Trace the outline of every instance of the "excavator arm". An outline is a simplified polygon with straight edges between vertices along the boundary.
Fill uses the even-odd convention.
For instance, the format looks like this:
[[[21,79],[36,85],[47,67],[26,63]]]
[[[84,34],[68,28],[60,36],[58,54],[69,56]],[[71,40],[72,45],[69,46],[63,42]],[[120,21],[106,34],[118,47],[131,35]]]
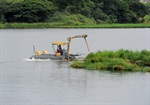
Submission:
[[[67,47],[68,47],[67,50],[67,56],[69,56],[70,52],[70,44],[72,39],[79,38],[84,38],[88,49],[88,51],[90,51],[89,48],[86,38],[88,36],[85,34],[81,35],[77,35],[72,37],[68,37],[67,40],[68,40]]]

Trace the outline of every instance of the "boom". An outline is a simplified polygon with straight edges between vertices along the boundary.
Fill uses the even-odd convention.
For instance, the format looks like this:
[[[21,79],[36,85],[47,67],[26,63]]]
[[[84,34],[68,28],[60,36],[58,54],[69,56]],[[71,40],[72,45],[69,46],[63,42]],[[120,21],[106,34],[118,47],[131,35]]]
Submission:
[[[68,37],[67,40],[68,40],[67,47],[68,47],[67,52],[67,56],[69,56],[70,50],[70,44],[72,39],[79,38],[84,38],[87,46],[89,52],[89,49],[88,44],[86,40],[87,35],[85,34],[81,35],[79,35],[71,37]]]

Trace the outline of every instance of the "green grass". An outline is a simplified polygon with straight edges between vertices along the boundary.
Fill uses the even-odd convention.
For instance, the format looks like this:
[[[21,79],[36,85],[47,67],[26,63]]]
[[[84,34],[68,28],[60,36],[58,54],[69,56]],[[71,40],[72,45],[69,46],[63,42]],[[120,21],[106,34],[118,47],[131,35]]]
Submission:
[[[76,61],[71,64],[70,66],[74,68],[82,68],[92,70],[102,70],[119,71],[145,71],[143,72],[149,71],[150,73],[150,51],[145,50],[139,51],[134,51],[119,49],[121,50],[113,51],[99,51],[95,53],[91,53],[87,55],[83,62]]]
[[[0,24],[0,28],[7,29],[24,29],[37,28],[56,28],[60,26],[64,26],[66,24],[62,23],[6,23],[4,24]]]
[[[150,24],[143,23],[137,24],[86,24],[76,23],[78,24],[74,23],[70,24],[61,22],[57,22],[53,23],[0,23],[0,28],[3,29],[21,29],[36,28],[150,28]]]

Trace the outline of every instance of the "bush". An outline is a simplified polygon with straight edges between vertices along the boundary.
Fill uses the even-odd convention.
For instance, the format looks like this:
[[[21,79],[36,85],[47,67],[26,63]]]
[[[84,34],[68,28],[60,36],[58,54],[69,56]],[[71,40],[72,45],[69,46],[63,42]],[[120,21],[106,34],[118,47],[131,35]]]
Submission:
[[[88,24],[95,24],[95,20],[88,18],[80,14],[69,14],[65,12],[63,13],[57,12],[51,17],[49,17],[49,21],[54,22],[62,22],[67,25],[73,25]]]
[[[144,18],[144,22],[146,23],[150,23],[150,15],[146,15]]]
[[[85,67],[85,63],[82,62],[78,62],[76,61],[70,65],[71,67],[76,68],[84,68]]]
[[[139,51],[134,51],[119,49],[121,50],[113,51],[99,51],[95,53],[91,53],[87,55],[83,62],[74,62],[78,65],[77,67],[88,69],[90,69],[95,70],[93,69],[100,70],[111,70],[113,71],[118,70],[135,71],[149,71],[149,68],[147,68],[145,69],[146,66],[150,66],[150,51],[145,50]],[[71,66],[74,67],[76,67],[75,66]],[[73,64],[71,65],[74,65],[74,63]]]

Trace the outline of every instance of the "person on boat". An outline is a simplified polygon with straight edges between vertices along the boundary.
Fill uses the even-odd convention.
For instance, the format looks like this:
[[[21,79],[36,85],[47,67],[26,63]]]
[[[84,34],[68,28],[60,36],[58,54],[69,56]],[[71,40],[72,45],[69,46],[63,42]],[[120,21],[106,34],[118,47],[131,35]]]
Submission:
[[[62,55],[63,55],[63,51],[60,44],[59,46],[58,44],[57,51],[58,52]]]

